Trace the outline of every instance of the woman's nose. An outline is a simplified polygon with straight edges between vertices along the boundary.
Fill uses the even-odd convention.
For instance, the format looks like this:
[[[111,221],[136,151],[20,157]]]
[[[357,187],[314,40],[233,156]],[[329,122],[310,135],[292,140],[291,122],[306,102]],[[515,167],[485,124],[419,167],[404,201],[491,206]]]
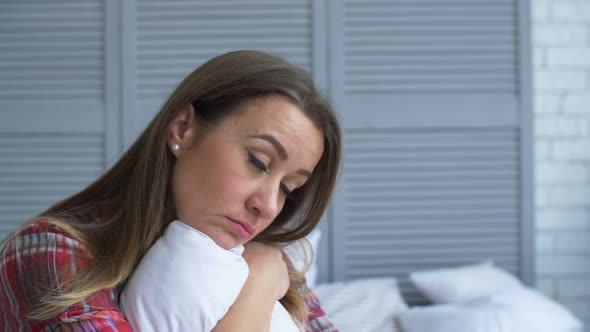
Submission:
[[[282,207],[282,202],[279,197],[280,193],[280,189],[279,185],[274,185],[270,183],[265,183],[257,188],[248,198],[246,203],[248,210],[252,212],[257,218],[268,220],[274,220]]]

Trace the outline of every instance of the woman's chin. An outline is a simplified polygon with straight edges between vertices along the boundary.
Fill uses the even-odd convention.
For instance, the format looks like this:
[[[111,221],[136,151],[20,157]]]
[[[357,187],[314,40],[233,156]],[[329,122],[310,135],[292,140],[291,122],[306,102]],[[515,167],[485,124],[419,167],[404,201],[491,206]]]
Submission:
[[[214,242],[219,246],[224,249],[227,250],[231,249],[241,244],[232,234],[229,234],[224,232],[222,233],[218,233],[211,237]]]

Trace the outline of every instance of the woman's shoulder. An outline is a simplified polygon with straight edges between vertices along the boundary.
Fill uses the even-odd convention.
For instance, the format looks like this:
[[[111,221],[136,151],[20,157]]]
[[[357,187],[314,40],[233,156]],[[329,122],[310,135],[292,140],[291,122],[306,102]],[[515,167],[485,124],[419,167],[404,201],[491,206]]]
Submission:
[[[52,234],[56,234],[71,237],[71,236],[66,230],[56,224],[54,220],[44,216],[38,216],[24,222],[10,237],[15,238],[21,236],[27,236],[35,234],[41,234],[45,233]]]
[[[24,319],[24,313],[28,312],[28,305],[43,297],[43,290],[52,288],[64,281],[69,280],[84,266],[92,260],[91,252],[63,228],[43,217],[38,217],[29,221],[11,236],[7,240],[0,262],[0,272],[4,279],[4,287],[0,288],[0,308],[5,312],[4,323],[9,327],[15,327],[30,323]],[[90,298],[72,306],[54,318],[41,322],[37,322],[34,327],[42,326],[51,329],[64,326],[64,329],[91,331],[127,331],[131,330],[118,308],[118,290],[114,288],[104,290],[95,294]]]
[[[14,235],[21,236],[25,236],[33,234],[40,234],[44,233],[57,234],[65,236],[70,237],[70,234],[60,227],[53,223],[46,217],[40,216],[27,221]]]
[[[25,224],[6,239],[5,250],[2,256],[3,260],[9,259],[14,255],[21,257],[24,255],[29,256],[31,255],[36,256],[46,254],[48,250],[56,253],[68,253],[78,255],[82,257],[91,258],[92,256],[90,252],[81,242],[77,240],[63,228],[59,226],[48,218],[40,216],[29,220]]]
[[[6,239],[0,257],[0,272],[17,288],[23,291],[23,295],[29,297],[34,295],[32,291],[26,290],[30,288],[34,290],[51,289],[56,281],[70,279],[83,266],[92,259],[91,253],[84,245],[69,234],[64,228],[60,227],[47,218],[37,217],[28,221]]]

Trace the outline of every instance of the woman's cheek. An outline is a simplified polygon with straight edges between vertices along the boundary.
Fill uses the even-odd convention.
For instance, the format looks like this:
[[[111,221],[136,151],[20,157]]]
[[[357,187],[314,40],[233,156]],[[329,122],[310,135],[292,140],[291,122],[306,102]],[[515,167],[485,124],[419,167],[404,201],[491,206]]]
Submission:
[[[239,201],[244,201],[248,198],[249,192],[252,192],[254,187],[254,180],[251,175],[246,172],[248,170],[238,170],[237,167],[228,167],[230,168],[221,174],[226,174],[220,182],[222,183],[221,187],[223,191],[222,196],[227,200],[231,200],[232,202]]]

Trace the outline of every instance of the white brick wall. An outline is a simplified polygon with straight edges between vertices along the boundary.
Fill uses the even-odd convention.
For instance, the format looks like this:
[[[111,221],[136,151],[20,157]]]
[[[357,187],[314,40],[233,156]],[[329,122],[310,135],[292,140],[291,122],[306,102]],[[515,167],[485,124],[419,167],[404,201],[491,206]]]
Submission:
[[[537,288],[570,308],[572,312],[585,321],[586,331],[590,332],[590,0],[531,0],[533,45],[535,136],[535,191]]]

